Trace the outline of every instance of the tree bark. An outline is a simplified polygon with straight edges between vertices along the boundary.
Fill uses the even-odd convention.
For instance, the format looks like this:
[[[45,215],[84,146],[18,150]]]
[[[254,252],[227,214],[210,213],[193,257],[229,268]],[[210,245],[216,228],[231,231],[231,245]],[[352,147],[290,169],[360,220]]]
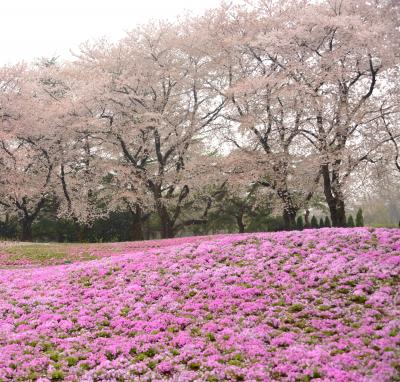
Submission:
[[[164,238],[171,238],[175,237],[175,234],[174,225],[170,218],[167,210],[165,206],[161,205],[159,205],[157,209],[160,220],[161,228],[161,237]]]
[[[31,213],[28,211],[27,204],[28,202],[26,197],[22,197],[22,201],[15,201],[15,205],[21,212],[21,217],[20,221],[21,229],[21,241],[32,241],[32,224],[36,218],[43,207],[46,199],[43,195],[36,205],[35,209]]]
[[[290,230],[296,228],[296,216],[297,212],[295,209],[291,208],[284,208],[283,213],[283,217],[285,228],[285,229]]]
[[[134,241],[140,241],[144,240],[143,225],[142,216],[142,212],[140,208],[138,207],[135,212],[132,211],[132,239]]]
[[[25,217],[20,221],[21,227],[21,241],[28,242],[32,241],[32,226],[33,220]]]
[[[346,222],[345,207],[344,201],[339,198],[335,197],[330,198],[330,197],[329,193],[328,196],[325,194],[327,201],[329,207],[332,225],[334,227],[344,227],[346,226]]]
[[[295,228],[296,228],[296,215],[298,210],[295,206],[291,196],[288,190],[286,189],[279,189],[278,188],[277,193],[283,204],[283,217],[285,229],[289,230]]]
[[[236,223],[237,221],[238,231],[240,233],[244,233],[245,231],[245,225],[243,221],[243,214],[237,214],[239,215],[235,215]]]
[[[324,193],[330,212],[332,227],[346,227],[345,203],[343,194],[338,179],[338,175],[336,171],[332,169],[332,176],[327,163],[322,166],[322,172],[324,184]]]

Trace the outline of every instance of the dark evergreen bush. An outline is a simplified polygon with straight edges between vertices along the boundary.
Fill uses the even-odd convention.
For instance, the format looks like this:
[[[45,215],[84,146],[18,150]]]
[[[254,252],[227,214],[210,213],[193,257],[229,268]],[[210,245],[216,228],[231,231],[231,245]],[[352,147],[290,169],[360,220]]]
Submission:
[[[324,226],[327,227],[331,227],[331,222],[328,216],[325,217]]]
[[[313,215],[311,221],[311,228],[318,228],[319,226],[318,227],[318,222],[317,218]]]
[[[303,218],[300,214],[300,217],[299,215],[296,221],[296,225],[297,229],[302,230],[304,227],[304,223]]]
[[[359,208],[357,212],[356,219],[356,225],[357,227],[361,227],[365,225],[364,224],[363,212],[361,208]]]

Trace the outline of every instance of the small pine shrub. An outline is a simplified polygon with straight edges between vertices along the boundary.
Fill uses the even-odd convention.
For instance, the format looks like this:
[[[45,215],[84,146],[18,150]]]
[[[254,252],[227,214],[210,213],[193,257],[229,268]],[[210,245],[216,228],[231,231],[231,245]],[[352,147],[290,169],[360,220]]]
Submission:
[[[304,227],[303,217],[301,215],[299,216],[298,217],[296,221],[296,225],[297,229],[302,230]]]
[[[326,216],[325,219],[324,226],[327,227],[331,227],[331,222],[328,216]]]
[[[311,228],[318,228],[318,222],[317,218],[313,215],[311,221]]]
[[[352,215],[349,215],[349,216],[347,220],[347,226],[350,227],[355,227],[354,219],[353,219]]]
[[[356,219],[356,226],[359,227],[363,227],[364,225],[364,223],[363,212],[361,208],[359,208],[357,212]]]

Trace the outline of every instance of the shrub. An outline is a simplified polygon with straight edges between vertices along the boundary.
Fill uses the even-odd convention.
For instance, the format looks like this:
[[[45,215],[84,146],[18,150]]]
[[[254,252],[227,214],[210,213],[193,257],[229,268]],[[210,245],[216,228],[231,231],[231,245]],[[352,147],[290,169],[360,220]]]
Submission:
[[[325,219],[324,226],[327,227],[331,227],[331,222],[328,216],[326,216]]]
[[[356,225],[357,227],[361,227],[365,225],[364,224],[363,212],[361,208],[359,208],[357,212],[356,219]]]
[[[298,217],[296,221],[296,225],[297,229],[302,230],[304,227],[303,217],[301,215],[299,216]]]
[[[318,228],[318,222],[317,218],[313,215],[311,221],[311,228]]]

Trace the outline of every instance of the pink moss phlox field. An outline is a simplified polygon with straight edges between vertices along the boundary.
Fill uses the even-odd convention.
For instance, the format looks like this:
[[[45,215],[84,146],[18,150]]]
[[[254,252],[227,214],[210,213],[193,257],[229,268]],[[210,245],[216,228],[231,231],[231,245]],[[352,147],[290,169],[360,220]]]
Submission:
[[[87,262],[36,268],[0,269],[0,381],[172,381],[396,381],[399,375],[400,312],[399,307],[400,231],[395,229],[357,229],[329,229],[219,236],[198,242],[179,241],[176,245],[117,255]]]
[[[63,247],[62,244],[57,244],[66,252],[64,256],[59,256],[33,259],[28,257],[20,256],[16,257],[13,253],[7,253],[7,249],[0,246],[0,268],[33,267],[43,265],[56,265],[69,263],[73,262],[97,259],[111,256],[120,253],[146,251],[157,248],[163,248],[176,245],[182,243],[197,243],[206,240],[210,240],[211,236],[193,236],[191,237],[183,237],[171,239],[150,240],[131,242],[120,242],[103,244],[95,243],[82,245],[78,244],[67,245]],[[46,250],[46,244],[31,243]],[[214,234],[213,239],[219,236]],[[16,243],[20,245],[27,243]]]

